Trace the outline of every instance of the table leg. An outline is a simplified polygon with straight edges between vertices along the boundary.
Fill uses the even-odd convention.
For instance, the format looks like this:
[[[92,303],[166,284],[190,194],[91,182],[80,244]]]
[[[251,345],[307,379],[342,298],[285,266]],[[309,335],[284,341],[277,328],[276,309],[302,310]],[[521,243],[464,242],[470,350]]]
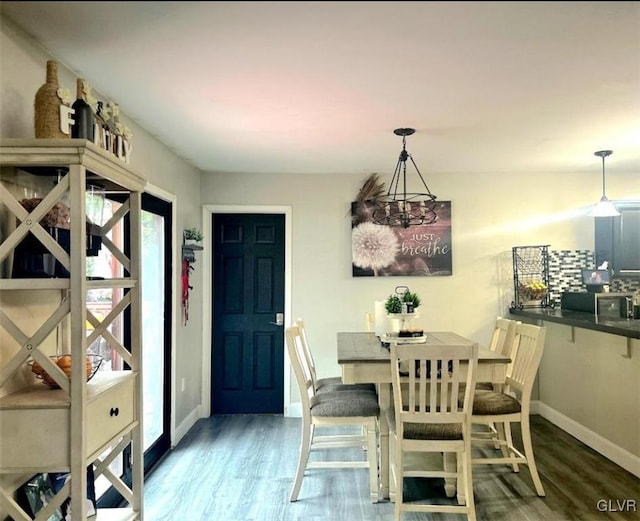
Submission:
[[[443,453],[443,460],[444,470],[447,472],[455,472],[457,462],[456,453]],[[455,496],[457,487],[457,482],[456,478],[445,478],[445,490],[446,496],[450,498]]]
[[[390,475],[389,460],[389,428],[387,420],[387,415],[386,411],[390,409],[391,405],[391,383],[382,383],[378,385],[378,395],[380,410],[379,432],[380,462],[380,474],[382,493],[382,498],[389,499],[389,479]]]

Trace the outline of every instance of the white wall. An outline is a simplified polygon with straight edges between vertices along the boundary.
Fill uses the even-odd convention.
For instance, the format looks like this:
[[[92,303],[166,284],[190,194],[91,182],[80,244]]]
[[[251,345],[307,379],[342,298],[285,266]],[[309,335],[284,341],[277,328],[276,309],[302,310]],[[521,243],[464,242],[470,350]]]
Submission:
[[[48,54],[6,20],[0,18],[0,137],[5,138],[34,138],[33,122],[34,118],[33,105],[36,91],[45,81],[46,61],[55,58]],[[193,226],[201,227],[200,196],[200,172],[189,165],[128,117],[123,107],[122,120],[133,131],[131,167],[147,178],[154,186],[176,198],[176,228],[179,242],[175,247],[175,275],[179,281],[180,271],[180,246],[182,229]],[[180,290],[174,295],[177,312],[175,327],[175,381],[179,382],[185,377],[186,387],[183,393],[175,384],[176,402],[173,421],[178,428],[200,406],[201,372],[202,317],[200,305],[191,305],[190,320],[186,327],[180,324]],[[58,72],[60,84],[74,91],[77,75],[59,63]],[[194,288],[192,296],[194,302],[201,302],[202,283],[204,270],[196,264],[196,270],[192,275]],[[109,93],[100,93],[100,85],[93,85],[96,97],[103,100]],[[91,83],[93,78],[83,78]]]
[[[202,174],[202,204],[288,205],[292,207],[293,237],[292,315],[304,318],[321,377],[339,373],[336,357],[336,331],[364,330],[364,312],[373,310],[373,301],[387,297],[397,285],[407,285],[423,297],[419,324],[428,329],[453,329],[479,342],[487,343],[495,316],[506,313],[512,296],[511,247],[518,245],[550,244],[552,249],[590,249],[594,248],[593,219],[585,215],[587,207],[598,199],[598,191],[576,189],[584,185],[581,176],[569,173],[545,176],[535,174],[517,178],[504,174],[485,176],[472,173],[446,177],[433,173],[426,173],[429,185],[441,200],[452,200],[453,275],[449,277],[427,277],[355,278],[351,276],[350,205],[366,176],[345,174],[329,176],[301,175]],[[614,179],[607,185],[613,199],[616,194],[640,194],[640,179],[626,178],[626,188],[620,179]],[[411,150],[423,172],[428,170],[428,164],[420,165],[419,158],[428,156],[418,150]]]
[[[428,174],[428,184],[444,200],[452,200],[453,276],[446,277],[353,278],[351,274],[350,227],[349,207],[366,176],[347,175],[319,176],[224,174],[202,174],[202,200],[204,204],[253,205],[279,205],[292,207],[292,319],[303,317],[321,377],[338,374],[340,369],[336,361],[336,332],[365,330],[364,313],[373,310],[373,301],[387,297],[397,285],[407,285],[423,297],[419,324],[430,330],[453,330],[481,343],[487,343],[496,316],[507,314],[513,291],[511,247],[549,244],[552,250],[594,249],[593,219],[586,216],[587,208],[598,199],[597,189],[582,189],[584,176],[568,173],[545,176],[534,174],[517,178],[504,174],[482,176],[471,173],[446,178],[437,173]],[[575,342],[568,350],[555,334],[549,334],[541,368],[540,403],[546,417],[566,428],[578,426],[581,439],[629,470],[638,469],[639,465],[637,351],[631,360],[623,359],[612,346],[611,335],[598,335],[595,343]],[[640,198],[640,175],[614,179],[607,186],[612,198]],[[614,390],[610,384],[613,379],[624,380]],[[296,389],[291,389],[292,402],[299,396]],[[591,332],[580,330],[579,337],[589,336]],[[416,159],[422,156],[418,151],[411,151]],[[627,341],[621,337],[615,337],[616,342]],[[563,417],[554,414],[555,406]],[[534,399],[539,398],[536,385]]]

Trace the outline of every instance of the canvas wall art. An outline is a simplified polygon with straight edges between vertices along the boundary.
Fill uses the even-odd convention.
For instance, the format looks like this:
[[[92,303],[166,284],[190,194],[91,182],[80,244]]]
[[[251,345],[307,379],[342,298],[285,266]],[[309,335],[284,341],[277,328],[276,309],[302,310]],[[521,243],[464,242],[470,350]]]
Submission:
[[[438,201],[435,208],[437,218],[433,224],[412,226],[406,228],[375,224],[372,220],[373,209],[370,202],[352,202],[352,273],[354,277],[381,276],[451,276],[452,270],[451,201]]]

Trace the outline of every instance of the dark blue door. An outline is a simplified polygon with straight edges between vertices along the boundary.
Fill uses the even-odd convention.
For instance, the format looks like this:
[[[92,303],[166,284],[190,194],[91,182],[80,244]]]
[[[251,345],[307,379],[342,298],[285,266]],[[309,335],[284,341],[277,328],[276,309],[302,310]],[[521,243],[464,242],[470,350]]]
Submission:
[[[283,413],[284,367],[284,326],[276,324],[276,315],[284,312],[284,214],[215,214],[212,218],[213,241],[212,336],[212,388],[211,404],[212,414]]]

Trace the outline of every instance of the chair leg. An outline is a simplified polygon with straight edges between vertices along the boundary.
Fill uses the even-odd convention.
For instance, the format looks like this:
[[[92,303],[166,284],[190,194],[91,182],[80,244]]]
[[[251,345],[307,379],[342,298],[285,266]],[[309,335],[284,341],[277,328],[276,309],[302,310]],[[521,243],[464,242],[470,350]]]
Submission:
[[[401,521],[402,515],[402,509],[404,501],[403,491],[404,481],[404,467],[402,447],[402,441],[396,437],[394,460],[395,458],[395,481],[396,491],[395,498],[394,521]]]
[[[396,439],[394,435],[390,433],[389,440],[389,498],[390,502],[395,503],[396,491],[397,473],[395,465],[396,465],[395,459],[396,449],[395,447]]]
[[[530,423],[528,414],[523,414],[521,425],[523,444],[525,454],[530,473],[538,496],[543,497],[546,495],[538,473],[534,457],[531,439],[530,428]]]
[[[498,422],[494,424],[497,435],[495,439],[500,440],[500,443],[496,443],[501,451],[502,457],[506,459],[512,456],[510,447],[513,446],[510,426],[510,422]],[[519,472],[519,466],[515,463],[511,464],[513,472]]]
[[[370,487],[370,493],[372,503],[377,503],[379,499],[379,477],[378,468],[377,445],[377,430],[375,422],[367,424],[367,454],[369,467]]]
[[[475,505],[473,487],[472,473],[471,450],[470,442],[468,443],[464,454],[458,454],[458,458],[463,460],[462,468],[463,474],[464,485],[466,505],[468,509],[467,516],[469,521],[476,521]]]
[[[299,458],[296,475],[289,499],[292,502],[296,501],[300,490],[304,473],[309,457],[313,427],[309,422],[303,420]]]
[[[500,437],[499,427],[496,426],[494,422],[489,422],[488,427],[490,432],[498,432],[497,436]],[[494,444],[494,449],[497,450],[501,448],[503,446],[499,443],[497,442],[495,443]]]
[[[503,422],[503,426],[507,443],[506,450],[507,448],[507,453],[505,457],[510,457],[511,453],[510,447],[514,446],[513,444],[511,426],[510,422]],[[512,468],[515,473],[519,472],[519,467],[517,463],[513,463]]]

